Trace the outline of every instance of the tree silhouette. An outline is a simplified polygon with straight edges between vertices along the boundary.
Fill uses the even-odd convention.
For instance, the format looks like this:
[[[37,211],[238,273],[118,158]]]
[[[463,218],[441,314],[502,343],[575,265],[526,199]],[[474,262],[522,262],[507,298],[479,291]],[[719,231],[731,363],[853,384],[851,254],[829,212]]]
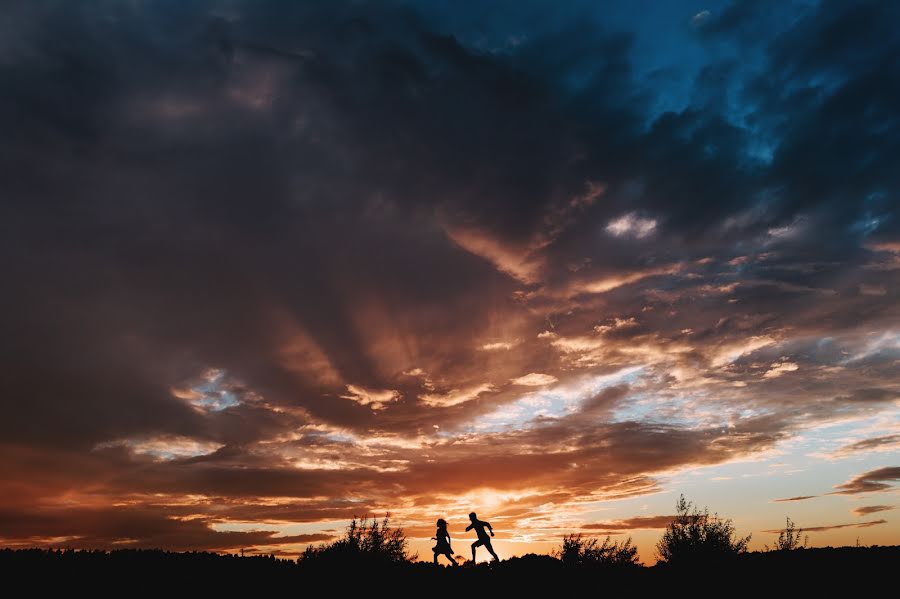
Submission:
[[[746,552],[748,543],[751,537],[736,537],[733,522],[729,519],[720,519],[717,514],[711,515],[706,507],[701,511],[695,507],[681,495],[676,504],[676,514],[656,546],[659,559],[664,562],[674,564],[722,561]]]
[[[777,540],[771,549],[766,544],[766,549],[770,551],[790,551],[805,548],[808,541],[808,536],[804,538],[802,544],[800,540],[803,528],[796,528],[795,523],[788,517],[786,517],[786,526],[785,530],[781,531]]]

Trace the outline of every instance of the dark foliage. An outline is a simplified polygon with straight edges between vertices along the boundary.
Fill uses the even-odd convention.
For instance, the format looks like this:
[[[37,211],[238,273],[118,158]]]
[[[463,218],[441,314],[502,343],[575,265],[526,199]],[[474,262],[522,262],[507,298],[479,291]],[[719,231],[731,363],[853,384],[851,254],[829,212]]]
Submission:
[[[621,568],[634,567],[638,565],[637,548],[633,545],[630,537],[626,540],[618,542],[612,542],[610,536],[606,537],[601,544],[597,538],[587,538],[580,534],[569,534],[564,537],[562,545],[554,554],[564,564],[568,566],[588,566],[610,568]]]
[[[773,547],[766,546],[766,550],[775,551],[791,551],[805,548],[808,542],[808,536],[801,541],[802,528],[797,528],[794,522],[788,517],[786,517],[786,528],[780,532],[778,538]]]
[[[603,570],[588,566],[567,566],[559,559],[545,555],[527,555],[494,563],[462,568],[436,567],[430,563],[404,562],[384,566],[369,572],[331,562],[306,563],[270,556],[248,557],[202,553],[174,553],[152,550],[84,551],[0,550],[0,569],[8,589],[20,584],[37,595],[83,589],[99,595],[115,594],[125,596],[152,592],[177,596],[186,592],[235,596],[239,594],[288,593],[302,596],[319,593],[321,587],[353,593],[389,592],[391,596],[462,595],[475,589],[500,596],[538,596],[545,593],[583,594],[586,589],[644,594],[671,591],[673,584],[690,588],[691,596],[721,594],[723,588],[765,592],[776,579],[802,580],[804,591],[836,589],[851,580],[857,593],[866,589],[891,588],[896,563],[900,563],[900,547],[876,547],[809,548],[802,551],[744,553],[722,567],[677,568],[669,565]]]
[[[388,513],[380,523],[374,517],[369,521],[366,517],[360,521],[355,518],[350,523],[344,536],[334,542],[320,546],[309,546],[298,559],[301,566],[311,566],[325,562],[331,562],[341,564],[365,562],[370,565],[397,564],[414,560],[417,556],[408,554],[408,541],[401,528],[391,526]]]
[[[660,560],[669,564],[718,564],[738,556],[746,551],[750,537],[736,537],[733,522],[729,519],[720,519],[717,514],[710,515],[708,509],[701,511],[681,495],[676,504],[676,515],[657,544],[657,552]]]

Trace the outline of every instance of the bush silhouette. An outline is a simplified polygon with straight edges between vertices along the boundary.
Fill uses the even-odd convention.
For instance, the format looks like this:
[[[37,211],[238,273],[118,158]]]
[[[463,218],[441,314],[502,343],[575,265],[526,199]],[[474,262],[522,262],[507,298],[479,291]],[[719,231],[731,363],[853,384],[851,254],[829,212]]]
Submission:
[[[800,540],[803,528],[796,528],[795,523],[788,517],[786,517],[786,526],[785,530],[781,531],[777,540],[772,548],[766,545],[766,550],[771,551],[790,551],[805,548],[808,541],[808,536],[804,538],[802,544]]]
[[[561,547],[553,554],[565,564],[571,566],[588,566],[611,567],[619,568],[638,566],[637,549],[633,544],[630,536],[627,540],[620,542],[611,542],[610,536],[606,537],[602,544],[595,538],[586,538],[581,534],[569,534],[564,537]]]
[[[750,536],[742,538],[735,536],[735,530],[731,519],[720,519],[717,514],[711,516],[706,508],[702,511],[696,508],[681,495],[676,505],[676,515],[657,544],[657,553],[660,560],[669,564],[676,564],[704,562],[719,562],[733,558],[746,551]]]
[[[379,523],[374,517],[370,522],[366,517],[360,521],[355,516],[350,523],[344,536],[332,543],[316,547],[312,546],[306,548],[299,558],[299,564],[343,562],[366,562],[384,564],[396,564],[408,562],[417,557],[408,553],[408,541],[402,529],[390,525],[390,513]]]

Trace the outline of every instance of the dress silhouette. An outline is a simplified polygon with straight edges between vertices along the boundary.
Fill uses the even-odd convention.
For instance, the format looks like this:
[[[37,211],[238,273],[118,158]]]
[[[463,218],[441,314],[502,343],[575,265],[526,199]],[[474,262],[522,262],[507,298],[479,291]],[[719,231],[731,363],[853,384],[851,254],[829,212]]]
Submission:
[[[474,529],[478,538],[471,546],[472,550],[472,561],[475,562],[476,556],[476,548],[483,545],[489,552],[493,556],[494,560],[499,561],[499,558],[493,549],[490,537],[494,536],[492,527],[489,522],[478,520],[475,512],[471,512],[469,516],[471,523],[465,530],[468,531]],[[491,532],[489,537],[485,529],[486,528]]]
[[[458,565],[452,557],[454,553],[450,544],[451,539],[447,527],[447,522],[443,519],[437,520],[437,528],[435,537],[432,538],[438,542],[433,548],[434,556],[434,563],[437,564],[439,555],[444,555],[454,566]]]

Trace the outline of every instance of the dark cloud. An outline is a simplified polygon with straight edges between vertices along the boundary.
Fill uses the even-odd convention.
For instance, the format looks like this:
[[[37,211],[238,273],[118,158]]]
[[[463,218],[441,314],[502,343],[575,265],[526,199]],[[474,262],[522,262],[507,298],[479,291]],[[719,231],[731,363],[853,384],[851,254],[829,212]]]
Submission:
[[[662,529],[667,527],[675,518],[675,516],[638,516],[616,521],[590,523],[582,526],[582,529],[589,530],[596,530],[609,531],[598,534],[620,534],[624,531],[643,529]]]
[[[811,496],[797,496],[788,498],[774,499],[773,502],[787,502],[802,501],[818,497],[818,496],[813,495]]]
[[[835,487],[838,491],[832,493],[849,495],[887,490],[892,487],[892,482],[900,479],[900,467],[884,467],[861,474],[853,478],[849,481]]]
[[[841,401],[856,402],[875,402],[890,401],[896,398],[896,392],[889,389],[879,388],[863,388],[855,390],[852,394],[839,396],[837,399]]]
[[[862,440],[844,446],[838,449],[834,454],[841,456],[857,453],[883,449],[889,450],[893,447],[900,446],[900,434],[894,434]]]
[[[879,505],[873,505],[871,506],[861,506],[857,507],[852,510],[855,515],[859,516],[863,516],[884,511],[894,510],[895,506]]]
[[[171,509],[81,508],[37,512],[22,510],[0,513],[0,522],[3,526],[4,542],[28,546],[57,546],[61,544],[75,545],[87,548],[166,548],[178,551],[210,550],[215,551],[256,546],[278,546],[307,544],[329,540],[333,535],[316,533],[312,534],[281,535],[270,530],[236,531],[218,531],[213,528],[214,520],[189,516],[173,517]]]

